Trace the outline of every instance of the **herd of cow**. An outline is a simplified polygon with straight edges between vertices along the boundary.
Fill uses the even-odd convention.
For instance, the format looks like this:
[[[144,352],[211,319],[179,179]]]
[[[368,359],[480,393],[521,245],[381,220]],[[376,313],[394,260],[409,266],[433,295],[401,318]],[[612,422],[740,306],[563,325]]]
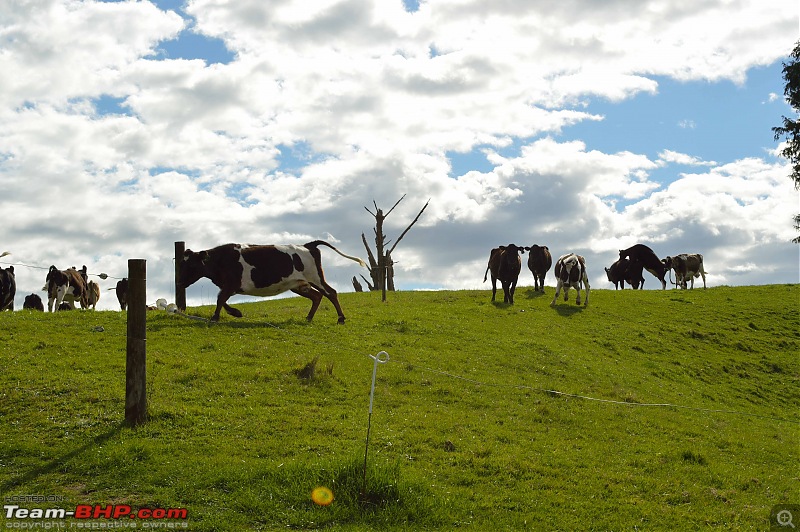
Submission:
[[[74,267],[61,271],[54,265],[49,268],[46,278],[45,285],[42,290],[48,292],[48,311],[59,310],[74,310],[76,300],[84,310],[91,307],[94,310],[100,297],[100,287],[96,282],[88,279],[87,267],[84,265],[79,271]],[[14,309],[14,300],[16,293],[16,282],[13,265],[4,269],[0,268],[0,311]],[[31,294],[25,297],[23,308],[33,310],[44,311],[44,307],[41,297],[36,294]],[[122,279],[117,283],[116,290],[118,300],[123,311],[127,309],[127,279]]]
[[[234,316],[241,317],[240,311],[228,305],[227,300],[235,294],[270,296],[290,291],[313,301],[306,320],[311,321],[323,298],[328,298],[335,307],[340,325],[346,321],[335,291],[324,279],[319,246],[329,247],[337,253],[366,267],[363,260],[343,253],[326,241],[318,240],[301,245],[268,245],[260,246],[228,244],[197,252],[186,249],[179,268],[178,286],[186,288],[205,276],[220,289],[212,321],[219,320],[221,309]],[[662,289],[666,288],[666,276],[671,270],[675,272],[677,286],[687,289],[687,281],[693,286],[695,277],[702,276],[705,289],[705,274],[702,254],[685,254],[659,259],[652,249],[640,243],[619,252],[619,260],[605,269],[609,281],[617,288],[623,288],[626,281],[634,290],[644,286],[643,270],[647,270],[662,282]],[[544,292],[544,280],[553,263],[548,247],[536,245],[525,247],[509,244],[491,250],[484,280],[491,274],[493,302],[496,296],[496,281],[500,281],[504,294],[504,302],[512,304],[521,266],[520,254],[529,251],[527,264],[534,277],[534,290]],[[88,279],[86,265],[79,271],[73,267],[63,271],[51,265],[47,275],[44,289],[48,294],[48,311],[74,309],[76,300],[84,308],[94,308],[101,294],[98,284]],[[576,305],[581,303],[581,287],[585,290],[584,305],[588,304],[590,288],[584,257],[573,252],[557,258],[554,269],[557,285],[551,305],[555,305],[562,288],[566,302],[570,287],[577,290]],[[13,310],[16,289],[14,266],[0,270],[0,310]],[[122,278],[114,288],[122,311],[127,308],[128,280]],[[25,298],[23,307],[44,311],[42,299],[34,293]]]
[[[665,278],[671,270],[675,272],[677,286],[686,289],[688,280],[694,286],[694,278],[702,276],[704,289],[706,286],[702,254],[685,254],[659,259],[652,249],[642,244],[637,244],[627,249],[619,251],[619,259],[609,267],[605,268],[608,280],[613,283],[616,289],[623,289],[626,281],[634,290],[644,286],[643,270],[646,270],[662,282],[662,289],[666,288],[667,282]],[[529,251],[527,264],[533,275],[535,284],[534,289],[544,291],[544,279],[552,264],[552,257],[547,246],[534,245],[530,247],[510,244],[492,249],[485,274],[484,283],[491,274],[492,288],[492,302],[496,297],[496,283],[499,279],[504,293],[504,303],[513,304],[514,294],[521,268],[520,254]],[[564,289],[564,301],[568,299],[569,288],[575,288],[577,292],[576,304],[581,305],[581,286],[585,291],[584,305],[588,305],[590,289],[584,256],[570,253],[557,258],[554,270],[557,284],[555,294],[550,306],[554,306],[562,288]]]

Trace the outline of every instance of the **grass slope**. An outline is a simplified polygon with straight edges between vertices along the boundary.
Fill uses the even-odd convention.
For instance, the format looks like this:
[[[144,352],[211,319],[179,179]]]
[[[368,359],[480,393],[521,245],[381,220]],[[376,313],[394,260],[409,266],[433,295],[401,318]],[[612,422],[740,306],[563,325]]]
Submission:
[[[148,314],[148,394],[150,421],[137,429],[124,426],[125,314],[116,312],[0,313],[0,495],[64,495],[68,504],[129,504],[135,507],[186,507],[191,530],[370,529],[484,529],[613,530],[766,529],[773,504],[800,502],[798,495],[800,287],[792,285],[681,291],[593,291],[588,309],[562,302],[551,309],[552,287],[545,297],[519,288],[516,305],[492,304],[486,291],[392,293],[384,304],[377,293],[340,295],[348,324],[338,327],[332,305],[324,303],[312,324],[305,323],[306,301],[296,298],[238,305],[246,317],[209,324],[159,312]],[[392,359],[378,368],[366,489],[362,475],[372,361],[367,355],[386,350]],[[318,484],[332,488],[336,500],[329,507],[315,506],[309,495]],[[618,402],[603,402],[549,393],[546,389]],[[318,356],[313,376],[302,370]],[[211,307],[189,310],[210,318]],[[646,405],[663,402],[687,408]]]

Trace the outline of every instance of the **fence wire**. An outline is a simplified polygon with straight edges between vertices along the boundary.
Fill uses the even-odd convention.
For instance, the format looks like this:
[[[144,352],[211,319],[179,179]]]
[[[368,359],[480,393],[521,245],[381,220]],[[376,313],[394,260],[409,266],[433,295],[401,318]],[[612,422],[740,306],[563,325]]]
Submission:
[[[743,416],[763,419],[785,423],[800,425],[800,420],[794,420],[765,415],[733,410],[681,405],[666,402],[660,403],[647,403],[623,401],[593,397],[585,395],[565,392],[521,384],[510,384],[486,382],[462,376],[446,371],[428,367],[409,361],[392,354],[391,362],[400,363],[411,369],[420,369],[432,373],[480,386],[515,389],[543,393],[550,396],[570,398],[608,404],[632,407],[667,408],[682,410]]]

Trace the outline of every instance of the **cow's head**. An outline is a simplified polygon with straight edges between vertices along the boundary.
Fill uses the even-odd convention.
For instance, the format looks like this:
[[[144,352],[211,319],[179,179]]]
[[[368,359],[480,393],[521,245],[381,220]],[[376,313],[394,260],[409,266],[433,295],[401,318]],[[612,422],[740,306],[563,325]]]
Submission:
[[[526,248],[522,246],[518,246],[514,244],[509,244],[506,246],[500,246],[500,249],[505,251],[507,253],[511,254],[512,256],[516,253],[524,254]]]
[[[183,256],[182,262],[180,266],[180,276],[178,280],[178,285],[185,288],[193,284],[201,278],[205,276],[207,269],[206,265],[209,255],[207,251],[195,252],[189,249],[186,249]]]

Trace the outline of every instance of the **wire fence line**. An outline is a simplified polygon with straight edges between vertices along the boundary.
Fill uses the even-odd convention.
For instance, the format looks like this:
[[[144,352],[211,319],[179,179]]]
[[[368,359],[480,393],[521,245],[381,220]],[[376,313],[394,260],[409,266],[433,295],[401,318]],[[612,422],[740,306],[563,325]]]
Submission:
[[[391,361],[400,363],[411,369],[420,369],[432,373],[480,386],[515,389],[542,393],[552,396],[590,401],[599,403],[632,407],[667,408],[682,410],[743,416],[763,419],[785,423],[800,425],[800,420],[795,420],[741,411],[682,405],[664,402],[660,403],[647,403],[623,401],[593,397],[585,395],[565,392],[521,384],[512,384],[485,382],[442,370],[428,367],[409,361],[392,354]]]
[[[47,270],[49,271],[50,267],[46,267],[18,262],[14,262],[0,261],[0,264],[14,266],[18,266],[30,268],[32,269]],[[111,279],[120,280],[124,278],[120,277],[116,277],[103,273],[95,274],[97,273],[87,272],[87,276],[88,275],[96,276],[104,280],[109,278]]]

